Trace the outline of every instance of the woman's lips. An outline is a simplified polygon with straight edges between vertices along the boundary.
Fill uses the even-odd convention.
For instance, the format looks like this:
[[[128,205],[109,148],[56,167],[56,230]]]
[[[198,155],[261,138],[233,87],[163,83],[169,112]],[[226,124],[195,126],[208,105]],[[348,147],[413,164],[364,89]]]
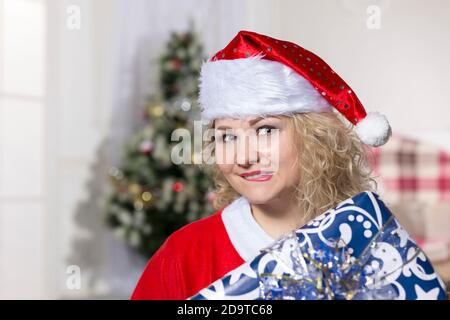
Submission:
[[[274,174],[265,174],[267,175],[262,175],[258,177],[254,178],[248,178],[244,177],[244,179],[248,181],[259,182],[267,181],[271,179],[273,175]]]
[[[270,180],[273,176],[273,172],[267,172],[261,171],[257,170],[259,171],[254,171],[246,173],[240,175],[241,177],[248,181],[258,182],[262,182]]]

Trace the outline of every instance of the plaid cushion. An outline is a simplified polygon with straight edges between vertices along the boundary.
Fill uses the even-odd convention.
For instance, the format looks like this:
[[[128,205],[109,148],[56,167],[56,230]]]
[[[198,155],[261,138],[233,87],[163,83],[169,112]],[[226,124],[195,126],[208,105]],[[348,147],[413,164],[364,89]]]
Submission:
[[[450,154],[439,146],[405,137],[394,133],[386,145],[378,148],[372,148],[373,156],[369,159],[379,186],[378,192],[412,236],[429,256],[432,261],[436,261],[450,258]]]
[[[431,204],[444,201],[450,201],[450,154],[438,146],[428,143],[420,142],[397,134],[393,134],[390,140],[384,146],[377,148],[372,148],[374,156],[371,160],[371,165],[378,178],[380,189],[380,193],[386,201],[394,203],[397,202],[416,200],[421,203]]]

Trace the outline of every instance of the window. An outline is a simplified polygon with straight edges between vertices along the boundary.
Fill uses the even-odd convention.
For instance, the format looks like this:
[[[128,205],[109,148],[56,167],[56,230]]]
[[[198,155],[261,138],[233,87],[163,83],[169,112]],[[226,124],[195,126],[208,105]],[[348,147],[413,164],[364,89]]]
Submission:
[[[42,288],[41,277],[43,241],[44,197],[44,163],[43,159],[45,138],[44,126],[46,94],[46,0],[0,0],[0,284],[0,298],[24,297],[26,291],[26,298],[38,297]]]

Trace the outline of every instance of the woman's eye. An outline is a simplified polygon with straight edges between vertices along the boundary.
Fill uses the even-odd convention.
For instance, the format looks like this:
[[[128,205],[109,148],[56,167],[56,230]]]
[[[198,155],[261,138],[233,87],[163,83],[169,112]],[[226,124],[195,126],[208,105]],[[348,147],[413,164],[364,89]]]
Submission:
[[[274,127],[266,125],[267,126],[263,126],[257,129],[259,135],[261,133],[264,135],[272,133],[272,130],[275,129]]]
[[[223,134],[222,137],[222,141],[224,142],[233,141],[235,138],[235,136],[231,134]]]

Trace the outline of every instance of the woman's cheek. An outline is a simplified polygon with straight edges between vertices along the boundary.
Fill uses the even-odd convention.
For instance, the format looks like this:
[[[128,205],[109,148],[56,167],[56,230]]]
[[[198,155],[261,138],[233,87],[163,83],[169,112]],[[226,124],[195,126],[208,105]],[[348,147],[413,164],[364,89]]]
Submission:
[[[226,175],[231,173],[233,169],[234,164],[217,164],[218,168],[222,173]]]
[[[269,142],[266,149],[265,149],[260,153],[264,156],[260,157],[267,163],[267,167],[269,167],[273,170],[278,171],[283,164],[283,163],[287,161],[285,153],[290,151],[286,147],[289,142],[285,132],[279,130],[275,133],[270,136]]]
[[[286,135],[281,138],[282,143],[280,145],[278,164],[281,172],[289,173],[288,178],[296,180],[298,175],[298,155],[295,147],[293,143],[293,137],[290,135]]]
[[[222,143],[218,143],[215,148],[216,152],[215,153],[216,161],[217,165],[222,165],[220,166],[227,165],[233,167],[235,160],[235,145],[232,143],[226,144]]]

